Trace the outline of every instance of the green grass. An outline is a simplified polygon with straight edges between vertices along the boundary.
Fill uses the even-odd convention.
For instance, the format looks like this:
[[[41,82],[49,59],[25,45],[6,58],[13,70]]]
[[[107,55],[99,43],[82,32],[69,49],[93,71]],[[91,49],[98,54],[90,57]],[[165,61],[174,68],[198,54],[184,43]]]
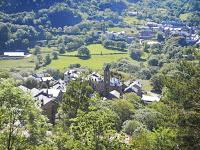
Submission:
[[[129,35],[137,34],[137,30],[133,28],[124,28],[118,27],[114,27],[112,28],[108,28],[108,31],[113,32],[120,32],[124,31]]]
[[[55,68],[62,70],[62,71],[66,69],[71,64],[81,64],[81,66],[90,68],[95,70],[102,69],[104,63],[108,63],[113,61],[117,61],[122,58],[128,57],[128,53],[124,52],[124,54],[116,54],[118,53],[122,53],[122,52],[105,48],[100,44],[92,44],[87,46],[90,51],[91,54],[91,58],[85,60],[78,57],[74,57],[64,56],[66,55],[59,56],[59,59],[57,60],[53,60],[49,66],[46,67],[50,67]],[[77,55],[77,51],[73,51],[75,52],[68,52],[64,54],[68,55]],[[95,55],[97,54],[103,54],[101,55]]]
[[[51,67],[63,70],[69,66],[71,64],[79,63],[80,64],[83,66],[93,69],[100,69],[102,68],[104,63],[113,61],[117,61],[119,59],[124,57],[128,57],[128,55],[125,51],[124,54],[116,54],[119,53],[123,53],[121,52],[116,50],[112,50],[104,48],[101,44],[92,44],[87,46],[90,51],[92,55],[90,59],[86,60],[81,59],[77,57],[59,56],[59,59],[57,60],[52,60],[52,63],[47,67]],[[13,68],[21,70],[33,70],[35,66],[34,61],[35,57],[33,54],[31,57],[22,59],[12,60],[0,60],[0,68],[3,69],[9,70],[9,69]],[[54,48],[42,47],[41,50],[41,54],[44,58],[45,57],[47,53],[51,53],[53,49]],[[77,51],[73,51],[75,52],[66,53],[66,54],[75,55],[77,54]],[[113,53],[113,55],[108,55],[108,54]],[[96,54],[103,54],[101,55],[94,55]],[[107,54],[107,55],[103,55],[106,54]]]
[[[187,13],[183,14],[180,14],[179,18],[183,21],[185,21],[190,17],[192,16],[192,13]]]
[[[143,53],[141,57],[142,59],[147,60],[149,58],[150,54],[151,53],[143,52]]]
[[[112,32],[110,31],[116,32],[120,32],[128,30],[130,28],[125,28],[115,27],[111,27],[113,28],[108,28],[108,31]]]
[[[124,22],[125,22],[130,25],[138,25],[145,24],[145,21],[144,20],[140,20],[135,17],[127,16],[124,18]]]
[[[0,60],[0,68],[3,69],[10,70],[12,68],[22,70],[24,71],[29,70],[33,70],[35,65],[34,64],[34,58],[32,55],[31,57],[22,59],[12,60]]]
[[[104,63],[108,63],[110,62],[119,60],[119,59],[127,57],[127,54],[115,54],[113,55],[102,55],[104,56],[98,55],[99,56],[95,55],[91,56],[91,58],[86,60],[81,59],[77,57],[60,56],[58,60],[53,60],[51,64],[48,67],[56,68],[62,70],[60,71],[64,71],[70,64],[77,64],[75,63],[81,64],[81,66],[87,67],[91,69],[97,70],[102,68],[104,64]]]
[[[47,47],[40,47],[41,49],[41,54],[46,53],[51,53],[52,52],[54,48],[50,47],[51,48]],[[31,49],[30,48],[30,53],[32,53],[34,49],[35,48]]]
[[[58,57],[60,58],[56,60],[52,60],[51,64],[39,70],[50,67],[54,68],[59,69],[62,71],[69,67],[70,64],[81,64],[81,66],[91,68],[89,69],[98,70],[103,68],[104,63],[110,63],[108,62],[118,61],[119,59],[126,58],[135,63],[139,63],[130,58],[127,52],[125,52],[122,54],[117,54],[122,52],[105,48],[100,44],[92,44],[87,46],[91,53],[92,54],[90,59],[87,59],[85,60],[78,57],[72,56],[73,57],[63,55]],[[0,60],[0,68],[9,70],[9,69],[13,68],[21,70],[33,70],[35,66],[34,62],[35,58],[35,57],[33,54],[31,57],[22,59],[14,60]],[[47,53],[51,53],[51,48],[41,48],[43,49],[42,54],[43,58]],[[75,55],[77,54],[77,51],[73,51],[75,52],[66,53],[66,54]],[[94,55],[96,54],[103,54],[101,55]],[[48,52],[46,53],[43,52]]]
[[[120,52],[122,51],[108,49],[104,47],[102,46],[104,45],[98,44],[90,44],[92,45],[88,45],[87,47],[90,51],[91,56],[92,55],[101,54],[103,55],[104,54],[116,53],[114,54],[121,53],[127,53],[125,52]],[[72,51],[74,52],[67,52],[63,55],[75,55],[73,56],[77,55],[77,51]]]
[[[104,47],[102,46],[104,45],[98,44],[90,44],[92,45],[88,45],[87,47],[90,51],[91,54],[103,54],[118,53],[123,53],[121,51],[108,49]],[[124,53],[126,53],[125,51]]]
[[[144,91],[151,91],[153,88],[151,84],[151,81],[149,80],[141,80],[142,86]]]
[[[11,68],[24,71],[29,71],[34,70],[35,64],[35,56],[33,55],[30,57],[21,59],[11,60],[13,59],[7,60],[0,60],[0,68],[3,69],[10,70]],[[53,48],[43,47],[41,47],[41,54],[43,58],[48,54],[50,54],[53,50]],[[32,53],[33,49],[32,50],[31,48],[30,53]]]

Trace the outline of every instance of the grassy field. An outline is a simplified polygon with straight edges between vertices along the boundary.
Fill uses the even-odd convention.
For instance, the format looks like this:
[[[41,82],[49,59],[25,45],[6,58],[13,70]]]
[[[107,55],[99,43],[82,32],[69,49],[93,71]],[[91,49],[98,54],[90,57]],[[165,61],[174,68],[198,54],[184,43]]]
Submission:
[[[92,44],[87,46],[90,51],[91,55],[91,58],[85,60],[78,57],[74,57],[64,56],[63,54],[61,57],[60,55],[58,60],[53,60],[51,64],[48,66],[46,67],[50,67],[59,69],[63,71],[64,70],[71,64],[81,64],[81,66],[87,67],[91,69],[97,70],[102,68],[104,64],[109,62],[116,61],[122,58],[128,57],[128,55],[125,51],[124,54],[116,54],[118,53],[122,53],[122,52],[105,48],[100,44]],[[66,53],[64,54],[72,55],[76,55],[77,53],[77,51],[73,51],[75,52]],[[94,55],[96,54],[103,54],[101,55]]]
[[[180,17],[181,21],[185,21],[190,17],[192,16],[192,13],[186,13],[184,14],[180,14],[179,19]]]
[[[125,53],[127,52],[123,52],[115,50],[108,49],[104,47],[102,46],[104,45],[98,44],[90,44],[92,45],[88,45],[87,47],[89,50],[91,55],[102,54],[102,55],[107,54],[116,53],[114,54],[121,53]],[[63,55],[75,55],[73,56],[77,55],[77,51],[72,51],[74,52],[67,52]]]
[[[8,60],[0,60],[0,68],[3,69],[9,70],[11,69],[15,69],[25,71],[30,71],[34,70],[35,65],[34,61],[35,63],[35,56],[33,55],[31,55],[31,57],[24,58],[24,59]],[[44,57],[48,54],[50,54],[53,50],[53,48],[43,47],[41,47],[41,53],[42,57]],[[30,53],[32,53],[33,49],[30,49]]]
[[[124,31],[129,35],[137,34],[137,30],[134,28],[124,28],[118,27],[114,27],[112,28],[108,28],[108,31],[113,32],[120,32]]]
[[[91,53],[91,58],[85,60],[78,57],[72,57],[62,55],[61,57],[60,55],[58,60],[52,60],[51,64],[46,67],[50,67],[62,70],[62,71],[66,69],[70,64],[75,64],[77,63],[82,65],[80,66],[82,66],[97,70],[102,68],[104,64],[109,62],[116,61],[122,58],[129,58],[128,53],[124,52],[123,54],[117,54],[122,52],[115,50],[108,49],[104,48],[101,44],[92,44],[87,46]],[[33,70],[35,66],[34,62],[35,58],[36,57],[32,55],[32,56],[27,58],[15,60],[0,60],[0,68],[9,70],[9,69],[13,68],[21,70]],[[52,48],[47,48],[43,47],[42,49],[41,47],[41,54],[44,58],[47,53],[51,53],[52,52]],[[75,52],[66,53],[64,54],[76,55],[77,53],[77,51],[73,51]],[[101,55],[95,55],[97,54],[103,54]]]
[[[58,60],[53,60],[52,62],[48,67],[56,68],[61,70],[62,71],[66,69],[70,64],[77,64],[75,63],[81,64],[81,66],[87,67],[91,69],[98,70],[98,69],[102,69],[104,63],[106,63],[119,60],[119,59],[127,57],[127,54],[115,54],[113,55],[108,55],[100,56],[102,55],[95,56],[97,55],[91,56],[91,58],[87,60],[84,60],[77,57],[60,56]]]
[[[124,19],[124,23],[125,22],[130,25],[138,25],[145,24],[145,21],[141,20],[140,20],[135,17],[126,16]]]
[[[125,52],[120,52],[122,51],[108,49],[103,47],[103,45],[99,44],[90,44],[92,45],[88,45],[87,47],[90,51],[91,54],[103,54],[118,53],[127,53]]]
[[[47,47],[40,47],[41,49],[41,54],[50,53],[52,52],[54,48],[49,47],[51,48]],[[32,53],[34,49],[30,49],[30,53]]]
[[[17,69],[25,71],[29,70],[33,70],[35,66],[34,63],[34,57],[32,56],[27,58],[22,59],[12,60],[0,60],[0,68],[3,69],[9,70],[12,69]]]

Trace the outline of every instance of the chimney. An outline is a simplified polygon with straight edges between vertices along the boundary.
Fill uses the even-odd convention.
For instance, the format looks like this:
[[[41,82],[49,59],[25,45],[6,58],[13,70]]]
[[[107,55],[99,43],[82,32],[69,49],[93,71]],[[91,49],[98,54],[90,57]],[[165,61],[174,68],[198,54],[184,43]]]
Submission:
[[[42,98],[41,102],[41,106],[44,106],[44,100]]]

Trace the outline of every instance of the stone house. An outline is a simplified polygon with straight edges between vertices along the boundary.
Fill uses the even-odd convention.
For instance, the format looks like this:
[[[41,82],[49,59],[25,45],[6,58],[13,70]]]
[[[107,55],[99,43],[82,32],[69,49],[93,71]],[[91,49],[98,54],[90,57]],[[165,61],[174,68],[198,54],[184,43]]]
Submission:
[[[133,92],[137,94],[138,96],[142,96],[142,85],[140,81],[138,80],[135,81],[129,85],[129,86],[124,89],[124,93],[129,93]]]
[[[67,71],[64,73],[64,81],[67,83],[72,80],[75,80],[80,77],[81,72],[77,71],[79,70],[72,69]]]

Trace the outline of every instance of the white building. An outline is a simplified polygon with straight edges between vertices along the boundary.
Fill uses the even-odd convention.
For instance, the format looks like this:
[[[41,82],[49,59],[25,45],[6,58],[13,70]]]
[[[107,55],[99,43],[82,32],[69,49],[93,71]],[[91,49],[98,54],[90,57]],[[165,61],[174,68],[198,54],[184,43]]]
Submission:
[[[149,92],[151,93],[148,93],[148,95],[142,95],[142,101],[146,104],[154,102],[159,102],[161,98],[161,96],[157,94],[153,93]]]
[[[111,31],[110,33],[110,31],[106,31],[106,37],[110,40],[116,40],[125,39],[127,36],[125,31],[119,32],[115,32]]]
[[[92,74],[88,76],[89,80],[90,80],[100,83],[98,82],[103,82],[103,77],[99,74],[95,72],[92,73]]]
[[[135,81],[128,86],[128,87],[124,89],[124,92],[127,93],[133,92],[137,94],[139,96],[143,95],[142,94],[142,85],[140,81],[138,80]]]
[[[25,55],[25,53],[23,52],[4,52],[4,56],[13,57],[24,57]]]
[[[81,72],[80,72],[76,70],[72,69],[67,71],[64,73],[64,81],[68,83],[69,81],[74,80],[75,80],[80,77]]]

